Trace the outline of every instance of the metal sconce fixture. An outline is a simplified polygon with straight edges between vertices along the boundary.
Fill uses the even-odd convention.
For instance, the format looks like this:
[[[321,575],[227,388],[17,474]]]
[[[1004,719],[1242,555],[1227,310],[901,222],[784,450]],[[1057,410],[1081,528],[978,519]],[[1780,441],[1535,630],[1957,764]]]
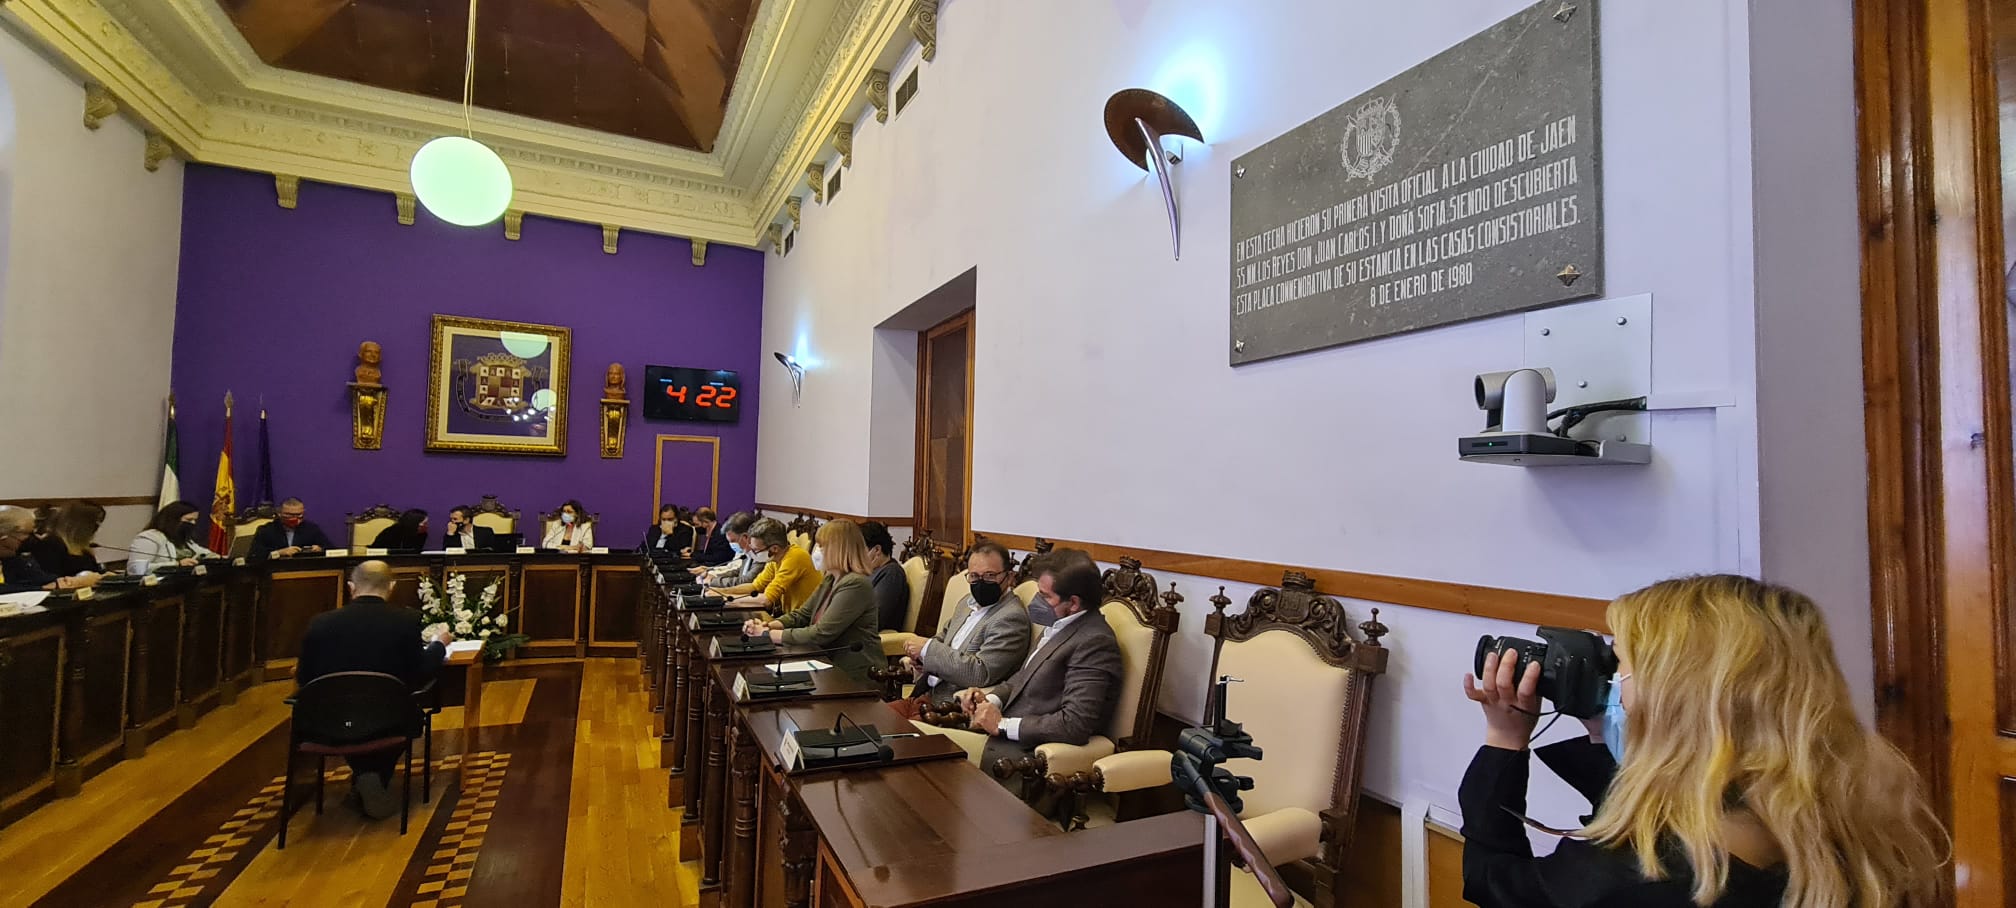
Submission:
[[[804,367],[792,357],[782,352],[776,352],[772,355],[786,367],[791,376],[794,408],[799,405],[804,375]]]
[[[1109,137],[1128,160],[1145,171],[1152,171],[1158,178],[1168,215],[1175,258],[1180,259],[1180,218],[1170,166],[1181,162],[1181,157],[1164,149],[1163,136],[1180,136],[1203,142],[1201,131],[1190,115],[1169,98],[1148,89],[1127,89],[1114,94],[1105,105],[1104,120]]]

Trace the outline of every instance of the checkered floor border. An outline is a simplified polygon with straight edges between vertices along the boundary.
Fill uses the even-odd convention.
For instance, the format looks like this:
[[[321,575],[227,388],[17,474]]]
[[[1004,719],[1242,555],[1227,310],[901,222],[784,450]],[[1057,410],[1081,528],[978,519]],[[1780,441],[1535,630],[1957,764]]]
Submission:
[[[133,908],[182,908],[215,899],[215,892],[206,900],[203,894],[214,886],[220,890],[231,881],[217,878],[278,819],[287,779],[283,776],[275,777],[166,876],[163,881],[150,889],[146,899],[135,903]],[[467,757],[473,782],[476,773],[482,773],[481,798],[463,798],[456,811],[456,819],[462,821],[476,799],[493,806],[508,756],[484,752]],[[440,774],[456,769],[465,759],[458,755],[435,760],[435,773]],[[327,770],[325,784],[347,782],[352,771],[345,765]],[[480,830],[468,850],[473,865],[475,849],[481,842]],[[485,805],[480,816],[487,822],[491,808]],[[459,829],[451,824],[450,835],[458,834]],[[415,903],[432,906],[437,902]],[[444,901],[440,905],[460,904]]]
[[[412,908],[458,908],[464,904],[472,874],[509,765],[510,754],[483,752],[470,757],[463,771],[464,784],[462,794],[419,885]]]

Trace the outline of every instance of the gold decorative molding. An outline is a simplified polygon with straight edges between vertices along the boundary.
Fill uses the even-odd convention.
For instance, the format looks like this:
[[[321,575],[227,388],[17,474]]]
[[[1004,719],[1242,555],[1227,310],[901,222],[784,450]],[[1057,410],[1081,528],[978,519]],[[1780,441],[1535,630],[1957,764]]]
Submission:
[[[794,231],[801,226],[802,218],[802,201],[801,197],[794,195],[786,198],[785,210],[791,222]]]
[[[695,238],[690,241],[692,248],[692,262],[695,267],[705,267],[709,241],[703,239]]]
[[[394,192],[398,224],[405,226],[413,226],[416,222],[416,208],[417,199],[413,193],[405,192]]]
[[[618,240],[621,226],[612,224],[602,224],[603,240],[603,250],[606,254],[613,255],[618,254]]]
[[[814,163],[808,166],[806,173],[806,180],[813,193],[814,199],[818,204],[825,204],[825,168],[823,164]]]
[[[274,175],[278,206],[282,208],[291,210],[297,207],[300,178],[296,176],[280,174]]]
[[[911,31],[922,47],[922,59],[927,62],[935,61],[937,46],[937,16],[940,0],[915,0],[910,26]]]
[[[887,71],[876,69],[869,74],[867,85],[868,99],[876,111],[875,118],[878,123],[886,123],[890,112],[889,97],[891,73]]]
[[[841,123],[836,126],[832,140],[836,150],[841,156],[841,167],[846,168],[851,168],[853,147],[853,123]]]
[[[145,132],[145,143],[143,165],[148,172],[158,172],[162,162],[175,155],[174,147],[160,133],[149,130]]]
[[[521,239],[522,233],[522,225],[525,213],[519,210],[507,210],[503,218],[505,238],[510,241],[517,241]]]
[[[783,225],[773,223],[768,228],[765,237],[775,252],[781,256],[783,249]]]
[[[86,82],[84,86],[85,93],[82,122],[87,129],[98,130],[104,120],[118,114],[120,107],[116,98],[102,85],[95,82]]]

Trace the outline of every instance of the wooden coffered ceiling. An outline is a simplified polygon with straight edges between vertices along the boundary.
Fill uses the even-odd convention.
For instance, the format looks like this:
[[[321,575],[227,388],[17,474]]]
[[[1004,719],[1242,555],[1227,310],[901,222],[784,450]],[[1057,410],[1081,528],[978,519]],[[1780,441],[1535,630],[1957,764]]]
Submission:
[[[806,170],[848,146],[853,127],[892,63],[917,41],[934,52],[937,0],[479,0],[474,131],[506,160],[516,182],[515,211],[744,246],[761,245],[792,197],[808,194]],[[108,97],[150,132],[150,152],[314,181],[405,193],[411,157],[426,140],[462,129],[460,98],[468,0],[0,0],[0,22],[68,61],[101,104]]]

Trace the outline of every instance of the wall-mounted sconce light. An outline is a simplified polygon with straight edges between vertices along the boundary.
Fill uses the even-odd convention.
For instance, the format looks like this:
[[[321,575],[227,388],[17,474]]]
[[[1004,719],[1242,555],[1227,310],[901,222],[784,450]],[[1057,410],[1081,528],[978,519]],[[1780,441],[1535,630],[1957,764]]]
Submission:
[[[782,352],[776,352],[772,355],[786,367],[790,374],[792,382],[792,398],[794,407],[798,406],[801,398],[804,373],[804,368],[795,358]]]
[[[1114,94],[1105,105],[1104,121],[1109,137],[1130,162],[1157,175],[1167,211],[1174,255],[1180,261],[1180,218],[1170,167],[1182,159],[1163,147],[1162,137],[1172,135],[1204,142],[1201,131],[1189,114],[1167,97],[1148,89],[1127,89]]]

